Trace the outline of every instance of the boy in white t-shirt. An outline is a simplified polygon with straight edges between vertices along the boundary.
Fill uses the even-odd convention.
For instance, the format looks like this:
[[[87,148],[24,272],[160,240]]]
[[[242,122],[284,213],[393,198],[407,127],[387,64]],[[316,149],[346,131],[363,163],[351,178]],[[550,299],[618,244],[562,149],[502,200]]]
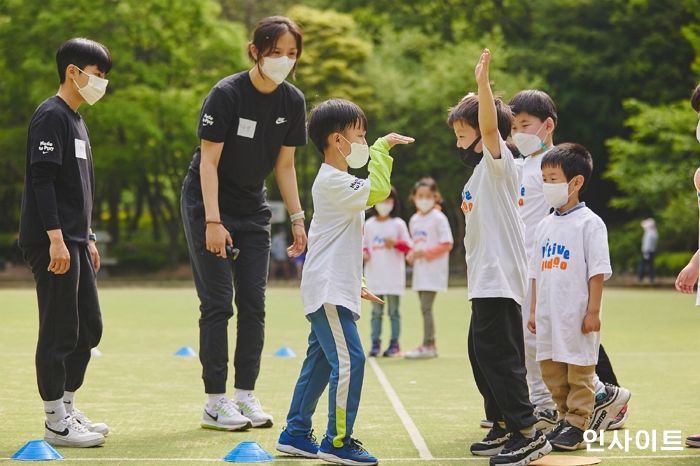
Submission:
[[[360,297],[380,301],[362,285],[362,230],[365,210],[389,196],[392,161],[388,151],[395,145],[412,143],[413,139],[393,133],[378,139],[370,149],[365,140],[367,124],[365,115],[357,105],[345,100],[333,99],[321,103],[311,113],[308,125],[309,137],[325,158],[312,187],[314,213],[309,232],[308,252],[302,274],[301,289],[304,311],[311,324],[308,350],[294,391],[285,430],[281,433],[276,449],[285,453],[350,465],[377,464],[377,459],[362,448],[361,443],[351,437],[359,403],[363,381],[365,358],[356,324],[360,316]],[[329,386],[328,426],[321,444],[317,444],[312,431],[312,416],[325,387]],[[361,168],[369,161],[369,179],[360,179],[348,173],[348,168]]]
[[[536,419],[529,399],[524,361],[521,307],[525,294],[527,265],[523,236],[523,223],[516,206],[520,179],[516,161],[504,142],[511,130],[512,114],[509,107],[500,100],[493,97],[488,76],[490,52],[485,49],[475,70],[479,96],[468,95],[449,111],[448,122],[457,136],[457,146],[467,153],[463,159],[480,159],[462,193],[465,218],[465,244],[469,292],[472,311],[468,342],[470,360],[476,384],[483,397],[487,418],[495,424],[484,439],[471,445],[472,455],[491,456],[490,465],[525,465],[551,452],[551,446],[542,432],[535,429]]]
[[[542,160],[543,192],[548,205],[556,210],[542,221],[536,229],[529,268],[529,277],[532,281],[532,297],[528,326],[529,332],[536,333],[537,357],[543,378],[563,418],[547,437],[556,450],[575,450],[584,447],[584,431],[588,429],[595,404],[595,393],[593,381],[600,343],[601,309],[603,283],[612,273],[609,256],[606,226],[599,217],[578,200],[591,175],[593,166],[591,155],[584,147],[577,144],[566,143],[559,145],[547,153]]]
[[[527,255],[532,253],[536,227],[552,210],[544,198],[541,165],[544,156],[553,146],[553,135],[558,119],[557,110],[555,104],[549,95],[539,90],[525,90],[517,93],[511,100],[509,104],[513,112],[512,139],[518,150],[525,159],[521,161],[522,169],[522,179],[519,193],[518,206],[525,225],[524,237]],[[627,403],[632,393],[620,386],[609,359],[601,344],[599,352],[599,360],[596,370],[601,376],[595,375],[596,404],[590,426],[595,430],[618,429],[623,426],[629,414]],[[527,292],[522,311],[523,319],[526,369],[531,401],[535,408],[535,415],[538,419],[537,428],[547,433],[557,424],[558,416],[553,399],[542,377],[539,365],[536,361],[536,337],[527,330],[530,309],[531,289],[528,282]]]

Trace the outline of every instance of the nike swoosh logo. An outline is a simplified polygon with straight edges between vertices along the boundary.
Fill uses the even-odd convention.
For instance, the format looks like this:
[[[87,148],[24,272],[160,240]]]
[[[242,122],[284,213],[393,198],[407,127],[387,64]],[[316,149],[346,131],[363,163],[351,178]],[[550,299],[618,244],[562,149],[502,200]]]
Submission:
[[[210,413],[205,409],[204,412],[215,421],[218,421],[218,414],[215,416]]]
[[[52,412],[46,412],[44,413],[50,415],[55,414],[55,411],[50,411]]]
[[[281,117],[277,118],[276,123],[277,125],[278,123],[278,125],[286,122],[287,121],[286,118]]]
[[[66,428],[62,431],[59,431],[52,429],[45,424],[46,429],[56,434],[61,436],[65,436],[69,435],[69,430],[70,429]]]
[[[73,403],[70,401],[64,401],[64,404],[68,404],[69,405]]]

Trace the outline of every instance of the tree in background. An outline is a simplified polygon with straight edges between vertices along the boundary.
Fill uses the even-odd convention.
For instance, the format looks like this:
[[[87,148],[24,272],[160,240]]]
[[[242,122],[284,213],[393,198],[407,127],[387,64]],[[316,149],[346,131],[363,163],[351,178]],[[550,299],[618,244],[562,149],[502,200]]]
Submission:
[[[210,88],[221,78],[243,68],[246,64],[244,53],[245,33],[239,25],[219,19],[219,4],[209,0],[124,0],[107,2],[99,7],[87,0],[9,1],[0,6],[0,50],[3,84],[0,88],[0,108],[12,110],[0,112],[0,151],[4,156],[2,203],[10,208],[2,228],[16,230],[24,168],[26,127],[35,107],[58,89],[54,55],[59,45],[70,37],[83,36],[95,39],[109,46],[114,61],[107,97],[94,109],[83,106],[80,111],[91,127],[97,181],[96,200],[96,228],[106,228],[117,242],[125,232],[127,238],[136,235],[140,228],[150,226],[152,238],[172,247],[181,242],[182,233],[178,204],[179,189],[196,142],[196,120],[202,100]]]

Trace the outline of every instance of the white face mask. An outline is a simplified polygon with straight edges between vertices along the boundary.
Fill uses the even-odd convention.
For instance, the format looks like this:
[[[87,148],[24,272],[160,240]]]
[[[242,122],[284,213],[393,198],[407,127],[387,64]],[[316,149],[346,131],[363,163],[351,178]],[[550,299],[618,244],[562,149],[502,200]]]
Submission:
[[[532,134],[523,132],[518,132],[512,136],[513,141],[519,151],[523,156],[527,157],[540,150],[547,149],[542,139],[538,136],[539,132],[545,127],[543,123],[536,133]]]
[[[357,169],[362,167],[366,165],[369,159],[369,148],[367,144],[356,143],[354,142],[350,143],[346,138],[341,135],[351,146],[351,151],[346,157],[343,153],[338,146],[338,150],[343,157],[350,168]]]
[[[272,58],[270,57],[264,57],[262,62],[261,69],[265,76],[266,76],[278,85],[284,81],[293,68],[296,61],[295,59],[291,59],[286,56]]]
[[[433,208],[435,204],[435,200],[434,199],[424,198],[420,198],[415,201],[416,206],[418,210],[425,214],[431,211]]]
[[[88,74],[78,68],[81,73],[85,74],[89,77],[87,85],[81,88],[73,78],[73,81],[77,88],[79,93],[89,105],[93,105],[104,96],[108,84],[108,80],[97,76]]]
[[[557,209],[566,204],[569,198],[568,187],[569,183],[561,182],[563,183],[543,183],[543,192],[546,202],[553,208]]]
[[[699,120],[696,130],[696,137],[699,143],[700,141],[700,122]]]
[[[384,217],[388,216],[393,209],[394,207],[394,202],[390,200],[389,200],[379,203],[374,206],[379,216]]]

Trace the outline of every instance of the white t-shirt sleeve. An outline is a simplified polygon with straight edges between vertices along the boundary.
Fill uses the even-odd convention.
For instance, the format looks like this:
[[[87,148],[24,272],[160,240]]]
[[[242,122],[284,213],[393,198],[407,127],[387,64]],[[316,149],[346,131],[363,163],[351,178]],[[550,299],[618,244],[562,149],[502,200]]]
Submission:
[[[437,223],[438,235],[438,239],[439,243],[454,243],[453,238],[448,220],[444,213],[440,212],[439,219]]]
[[[407,243],[412,249],[412,241],[409,233],[408,228],[404,220],[400,218],[396,218],[397,227],[398,231],[398,240]]]
[[[588,232],[585,236],[585,256],[587,268],[588,279],[599,274],[604,274],[604,280],[609,279],[612,274],[609,253],[607,230],[601,219],[597,218],[597,221],[592,223]]]
[[[509,175],[518,177],[518,170],[514,159],[512,153],[504,141],[499,134],[500,159],[494,159],[486,145],[483,145],[483,159],[485,162],[489,173],[495,176],[500,176]]]
[[[367,208],[367,202],[370,192],[370,181],[367,179],[358,178],[343,172],[337,171],[328,177],[324,186],[324,198],[341,212],[355,213],[364,212]]]

